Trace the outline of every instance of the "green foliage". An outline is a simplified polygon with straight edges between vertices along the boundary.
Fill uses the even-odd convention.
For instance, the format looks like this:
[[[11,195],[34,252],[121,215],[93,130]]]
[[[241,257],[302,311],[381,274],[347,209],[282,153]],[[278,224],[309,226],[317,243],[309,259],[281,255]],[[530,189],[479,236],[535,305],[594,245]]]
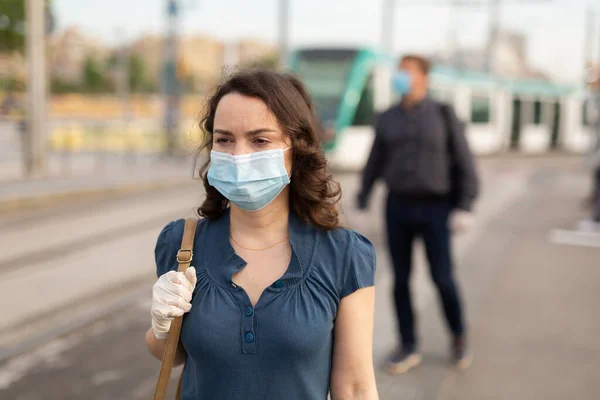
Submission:
[[[0,51],[15,51],[24,52],[25,21],[26,17],[25,12],[25,0],[0,0]],[[47,31],[53,30],[54,20],[50,0],[46,0],[47,14]]]
[[[25,84],[23,81],[11,76],[4,78],[0,78],[0,91],[2,91],[11,92],[9,91],[21,92],[25,91]]]
[[[50,80],[50,89],[51,93],[63,94],[66,93],[73,93],[81,91],[80,85],[65,81],[57,77],[52,77]]]
[[[0,51],[12,51],[16,50],[23,51],[24,42],[25,0],[2,0],[0,3]]]
[[[84,61],[82,77],[82,85],[84,90],[89,92],[96,93],[106,91],[108,84],[108,80],[106,76],[106,71],[103,65],[96,59],[89,54]]]
[[[131,92],[140,92],[145,91],[147,82],[147,70],[146,65],[143,59],[137,55],[134,54],[129,57],[128,64],[128,73],[129,87]]]

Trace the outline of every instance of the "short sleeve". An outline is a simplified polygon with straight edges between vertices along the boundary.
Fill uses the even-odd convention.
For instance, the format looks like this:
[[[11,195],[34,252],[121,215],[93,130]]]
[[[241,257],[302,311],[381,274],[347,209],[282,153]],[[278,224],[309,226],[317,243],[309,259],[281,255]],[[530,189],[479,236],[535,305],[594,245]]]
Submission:
[[[156,272],[158,277],[171,270],[177,270],[178,264],[176,259],[177,253],[180,248],[184,225],[184,219],[172,221],[163,228],[158,237],[155,249]]]
[[[374,247],[370,241],[365,237],[354,231],[350,231],[344,266],[343,280],[340,298],[346,297],[359,289],[375,285],[376,259],[376,255]]]

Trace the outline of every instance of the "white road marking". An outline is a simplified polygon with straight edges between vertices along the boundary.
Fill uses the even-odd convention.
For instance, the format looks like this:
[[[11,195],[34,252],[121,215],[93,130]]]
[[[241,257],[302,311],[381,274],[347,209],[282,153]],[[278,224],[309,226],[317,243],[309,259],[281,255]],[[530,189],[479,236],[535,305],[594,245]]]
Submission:
[[[549,240],[554,243],[566,245],[588,247],[600,248],[600,233],[571,230],[555,229],[549,233]]]

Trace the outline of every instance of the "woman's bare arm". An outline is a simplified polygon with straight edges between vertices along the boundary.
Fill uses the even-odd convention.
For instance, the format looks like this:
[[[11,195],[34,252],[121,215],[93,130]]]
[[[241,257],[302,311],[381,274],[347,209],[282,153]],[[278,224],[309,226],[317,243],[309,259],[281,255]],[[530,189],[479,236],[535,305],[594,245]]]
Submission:
[[[146,332],[145,338],[146,344],[149,351],[153,356],[159,360],[162,360],[163,355],[166,345],[167,339],[156,339],[156,338],[151,328]],[[180,342],[177,349],[174,365],[175,367],[184,363],[185,357],[185,352]]]
[[[342,299],[335,322],[334,337],[335,337],[330,391],[332,400],[378,400],[374,370],[372,349],[373,345],[374,307],[375,290],[373,286],[360,289]]]

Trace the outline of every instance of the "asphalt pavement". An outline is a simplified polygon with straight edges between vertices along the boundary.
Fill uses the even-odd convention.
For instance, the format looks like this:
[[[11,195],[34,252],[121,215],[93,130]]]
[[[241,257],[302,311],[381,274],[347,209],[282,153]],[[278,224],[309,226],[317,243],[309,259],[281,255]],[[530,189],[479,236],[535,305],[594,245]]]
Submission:
[[[359,178],[354,174],[337,174],[344,190],[343,207],[345,221],[368,236],[376,246],[378,257],[374,351],[380,399],[391,399],[572,399],[593,400],[600,398],[600,384],[596,379],[600,363],[600,319],[596,318],[600,291],[600,252],[597,248],[559,245],[548,239],[552,229],[573,227],[584,215],[580,202],[587,192],[590,179],[580,170],[578,159],[558,157],[529,159],[508,157],[479,160],[483,178],[483,195],[477,206],[477,224],[469,234],[454,239],[457,271],[467,306],[469,332],[476,362],[465,372],[454,371],[448,364],[448,340],[434,289],[430,282],[421,249],[416,254],[417,267],[413,282],[424,361],[420,367],[399,378],[387,375],[381,367],[386,355],[397,344],[391,305],[391,278],[382,221],[383,187],[377,187],[369,214],[359,214],[351,207]],[[190,215],[203,193],[199,186],[164,189],[104,198],[87,198],[72,204],[54,204],[45,209],[0,215],[0,304],[4,304],[0,331],[0,391],[0,399],[150,399],[160,364],[146,352],[143,336],[149,325],[150,289],[154,276],[152,253],[156,236],[163,225],[174,218]]]

